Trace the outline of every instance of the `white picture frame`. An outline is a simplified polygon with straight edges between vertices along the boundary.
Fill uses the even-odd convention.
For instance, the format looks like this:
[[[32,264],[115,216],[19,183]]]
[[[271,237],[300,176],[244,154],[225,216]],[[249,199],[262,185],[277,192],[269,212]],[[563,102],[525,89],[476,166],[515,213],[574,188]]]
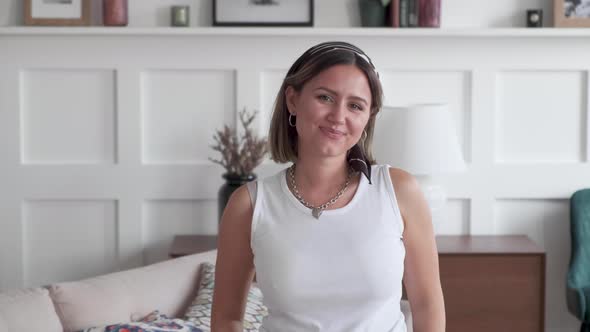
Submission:
[[[25,25],[60,26],[81,26],[90,24],[90,0],[24,0],[24,19]]]
[[[313,0],[213,0],[213,26],[313,26]]]

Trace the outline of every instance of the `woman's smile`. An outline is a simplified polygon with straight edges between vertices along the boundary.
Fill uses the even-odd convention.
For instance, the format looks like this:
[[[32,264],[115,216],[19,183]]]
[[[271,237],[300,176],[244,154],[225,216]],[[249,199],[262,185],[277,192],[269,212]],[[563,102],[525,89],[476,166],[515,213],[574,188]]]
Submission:
[[[345,134],[344,132],[334,129],[326,127],[319,127],[323,134],[329,138],[337,140],[342,138]]]

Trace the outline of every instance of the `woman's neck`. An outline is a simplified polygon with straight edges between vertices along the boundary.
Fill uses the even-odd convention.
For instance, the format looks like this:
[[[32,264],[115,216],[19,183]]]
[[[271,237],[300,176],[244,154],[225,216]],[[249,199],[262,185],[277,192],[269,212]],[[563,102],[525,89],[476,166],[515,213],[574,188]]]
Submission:
[[[311,158],[299,158],[295,164],[295,181],[299,191],[305,196],[309,196],[310,199],[317,197],[321,198],[322,196],[331,195],[340,190],[348,177],[349,167],[345,158],[327,158],[323,159]]]

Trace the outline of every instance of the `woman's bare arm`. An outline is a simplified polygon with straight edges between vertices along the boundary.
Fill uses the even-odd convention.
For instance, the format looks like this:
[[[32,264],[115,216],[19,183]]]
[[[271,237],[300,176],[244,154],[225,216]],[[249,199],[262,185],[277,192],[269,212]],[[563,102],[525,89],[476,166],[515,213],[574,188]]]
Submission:
[[[443,332],[446,324],[444,301],[440,280],[439,271],[438,256],[432,223],[432,219],[429,207],[416,179],[411,174],[399,169],[391,168],[390,173],[403,219],[405,224],[403,237],[406,250],[403,280],[410,304],[413,320],[413,328],[415,332]]]
[[[247,188],[244,184],[232,194],[223,213],[218,238],[218,248],[215,275],[215,280],[212,309],[212,332],[243,332],[243,320],[248,293],[254,274],[253,254],[250,245],[250,234],[253,209]]]

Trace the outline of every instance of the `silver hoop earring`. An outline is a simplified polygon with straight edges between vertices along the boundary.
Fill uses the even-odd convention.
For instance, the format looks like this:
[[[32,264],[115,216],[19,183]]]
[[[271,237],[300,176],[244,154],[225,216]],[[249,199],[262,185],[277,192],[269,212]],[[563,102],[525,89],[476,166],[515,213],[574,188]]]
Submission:
[[[290,113],[289,115],[288,122],[291,127],[295,127],[297,126],[293,123],[292,122],[292,118],[296,118],[296,116],[294,116],[294,115]]]

